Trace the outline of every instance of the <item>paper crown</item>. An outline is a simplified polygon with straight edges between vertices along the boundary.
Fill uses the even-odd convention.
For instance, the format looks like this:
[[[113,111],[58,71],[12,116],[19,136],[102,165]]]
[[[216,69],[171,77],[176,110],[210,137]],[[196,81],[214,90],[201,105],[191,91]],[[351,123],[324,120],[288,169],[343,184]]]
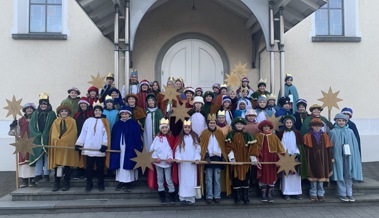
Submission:
[[[191,126],[191,121],[189,120],[184,120],[183,125],[186,126]]]
[[[110,78],[114,79],[114,74],[110,72],[108,72],[106,78]]]
[[[286,77],[293,77],[292,74],[288,73],[287,72]]]
[[[216,121],[216,115],[214,114],[208,114],[207,119],[209,121]]]
[[[263,79],[261,78],[258,83],[259,84],[263,83],[266,84],[267,84],[267,79]]]
[[[175,81],[175,78],[173,77],[168,77],[168,80],[166,81]]]
[[[219,110],[217,114],[217,116],[226,116],[226,114],[225,110]]]
[[[182,84],[184,81],[182,77],[181,77],[179,77],[175,80],[179,80]]]
[[[104,102],[110,101],[114,101],[114,99],[109,95],[108,94],[105,98]]]
[[[267,96],[267,100],[276,100],[276,96],[273,94],[271,94]]]
[[[99,106],[103,108],[104,106],[104,105],[102,102],[101,104],[99,100],[95,101],[97,102],[94,102],[92,106],[95,107],[95,106]]]
[[[220,89],[224,88],[227,89],[227,85],[226,84],[222,84],[220,87]]]
[[[162,118],[159,123],[161,125],[169,125],[169,120],[164,118]]]
[[[44,99],[49,99],[49,94],[45,92],[41,93],[39,95],[39,100]]]

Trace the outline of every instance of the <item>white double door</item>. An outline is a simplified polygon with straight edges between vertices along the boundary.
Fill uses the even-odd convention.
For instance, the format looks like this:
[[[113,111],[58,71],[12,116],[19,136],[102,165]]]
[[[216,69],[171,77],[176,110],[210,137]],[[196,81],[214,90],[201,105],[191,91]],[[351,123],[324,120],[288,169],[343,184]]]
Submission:
[[[176,79],[180,77],[184,79],[185,86],[190,86],[194,88],[202,87],[204,91],[211,90],[211,88],[214,83],[218,83],[222,84],[224,81],[224,76],[223,63],[220,55],[213,46],[204,41],[196,39],[187,39],[178,42],[171,47],[164,56],[162,63],[162,67],[161,84],[166,85],[168,77],[173,77]]]

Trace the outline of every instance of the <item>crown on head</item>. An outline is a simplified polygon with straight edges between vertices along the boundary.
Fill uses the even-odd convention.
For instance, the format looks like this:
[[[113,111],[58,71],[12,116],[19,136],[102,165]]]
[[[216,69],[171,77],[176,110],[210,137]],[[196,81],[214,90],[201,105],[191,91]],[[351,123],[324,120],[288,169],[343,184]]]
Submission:
[[[214,114],[208,114],[207,119],[209,121],[216,121],[216,115]]]
[[[39,94],[39,98],[40,100],[43,99],[49,99],[49,94],[45,92]]]
[[[109,100],[113,100],[113,98],[109,95],[108,94],[105,98],[105,101]]]
[[[166,81],[175,81],[175,78],[173,77],[168,77],[168,80]]]
[[[108,72],[106,77],[109,78],[114,78],[114,74],[112,72]]]
[[[225,110],[219,110],[217,114],[217,116],[226,116],[226,114]]]
[[[276,100],[276,96],[273,94],[271,94],[267,96],[267,100],[272,100],[270,99]]]
[[[164,118],[163,117],[160,121],[160,125],[169,125],[169,120]]]
[[[97,106],[101,106],[103,109],[104,105],[102,102],[101,104],[99,100],[95,101],[97,102],[94,102],[92,106],[94,107]]]
[[[263,79],[261,78],[258,83],[258,84],[263,83],[267,84],[267,79]]]
[[[288,73],[287,72],[286,77],[293,77],[292,74]]]
[[[191,121],[189,120],[184,120],[183,125],[190,126],[191,126]]]

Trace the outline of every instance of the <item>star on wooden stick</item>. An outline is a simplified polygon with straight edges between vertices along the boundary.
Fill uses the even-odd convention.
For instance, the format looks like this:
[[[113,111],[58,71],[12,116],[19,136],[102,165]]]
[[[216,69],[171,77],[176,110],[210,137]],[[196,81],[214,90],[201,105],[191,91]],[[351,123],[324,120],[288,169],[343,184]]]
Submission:
[[[238,87],[240,84],[240,79],[237,74],[238,73],[232,72],[230,74],[226,74],[226,77],[228,78],[224,79],[224,80],[227,85],[228,86],[234,88],[234,87]]]
[[[235,65],[234,63],[234,67],[231,71],[236,73],[237,75],[240,79],[246,76],[247,76],[248,69],[246,68],[247,64],[248,63],[242,64],[241,61],[239,61],[239,64]]]
[[[333,88],[329,87],[328,93],[321,91],[323,95],[323,98],[317,99],[318,100],[322,102],[323,102],[322,108],[327,107],[331,110],[334,107],[338,109],[339,109],[337,102],[343,101],[344,100],[337,97],[340,91],[338,91],[334,93],[333,94],[332,89]]]
[[[100,76],[99,72],[96,77],[95,77],[91,75],[92,81],[87,82],[89,83],[96,87],[100,89],[104,87],[103,86],[107,83],[106,82],[105,80],[106,76],[100,77]]]
[[[6,116],[7,118],[9,115],[13,115],[13,118],[16,119],[17,114],[21,116],[23,116],[22,115],[20,111],[24,108],[23,107],[21,104],[22,99],[16,100],[15,96],[13,94],[12,101],[6,99],[8,106],[4,107],[4,109],[8,110],[8,112]]]
[[[143,175],[147,167],[148,168],[152,170],[154,170],[151,163],[153,162],[152,156],[153,152],[154,151],[147,152],[146,147],[143,147],[143,148],[142,152],[139,151],[135,149],[135,150],[137,157],[129,159],[137,163],[136,164],[134,168],[135,169],[141,167],[141,168]]]
[[[186,105],[184,104],[180,105],[179,103],[178,106],[172,108],[173,112],[171,116],[172,116],[176,117],[175,122],[175,123],[179,121],[180,120],[184,121],[185,119],[186,118],[191,116],[187,113],[191,110],[190,108],[186,108]]]
[[[166,100],[167,98],[170,102],[170,100],[174,100],[177,99],[177,95],[180,95],[179,91],[178,93],[175,87],[172,87],[164,86],[164,90],[166,91],[160,93],[163,95],[164,95],[164,97],[162,101]]]
[[[33,143],[34,137],[29,139],[26,133],[22,138],[18,136],[16,136],[16,141],[15,143],[11,143],[10,145],[15,146],[16,149],[14,153],[13,154],[19,153],[19,152],[24,156],[28,153],[33,155],[34,157],[34,153],[32,149],[37,146],[34,144]]]
[[[280,167],[277,172],[278,173],[284,171],[285,175],[288,175],[290,171],[295,172],[296,172],[295,166],[301,164],[300,162],[295,161],[296,155],[289,156],[288,152],[287,151],[284,155],[278,154],[279,160],[275,163]]]
[[[275,113],[274,113],[270,116],[268,116],[266,115],[267,120],[273,123],[274,129],[275,130],[279,131],[279,127],[283,125],[280,121],[282,117],[283,116],[275,117]]]

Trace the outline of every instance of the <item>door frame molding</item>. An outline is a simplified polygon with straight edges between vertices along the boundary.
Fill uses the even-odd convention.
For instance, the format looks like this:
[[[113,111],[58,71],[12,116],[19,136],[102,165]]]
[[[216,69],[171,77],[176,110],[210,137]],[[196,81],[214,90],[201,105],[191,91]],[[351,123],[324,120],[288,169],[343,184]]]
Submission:
[[[188,32],[186,33],[182,33],[175,36],[170,39],[162,46],[157,55],[157,56],[155,64],[155,80],[160,81],[161,81],[161,75],[163,58],[171,47],[177,43],[183,40],[190,39],[196,39],[204,41],[214,47],[219,54],[223,63],[223,66],[224,74],[230,72],[230,67],[229,60],[227,54],[224,49],[217,41],[210,37],[204,34],[195,32]],[[162,87],[167,84],[160,84],[162,89]]]

